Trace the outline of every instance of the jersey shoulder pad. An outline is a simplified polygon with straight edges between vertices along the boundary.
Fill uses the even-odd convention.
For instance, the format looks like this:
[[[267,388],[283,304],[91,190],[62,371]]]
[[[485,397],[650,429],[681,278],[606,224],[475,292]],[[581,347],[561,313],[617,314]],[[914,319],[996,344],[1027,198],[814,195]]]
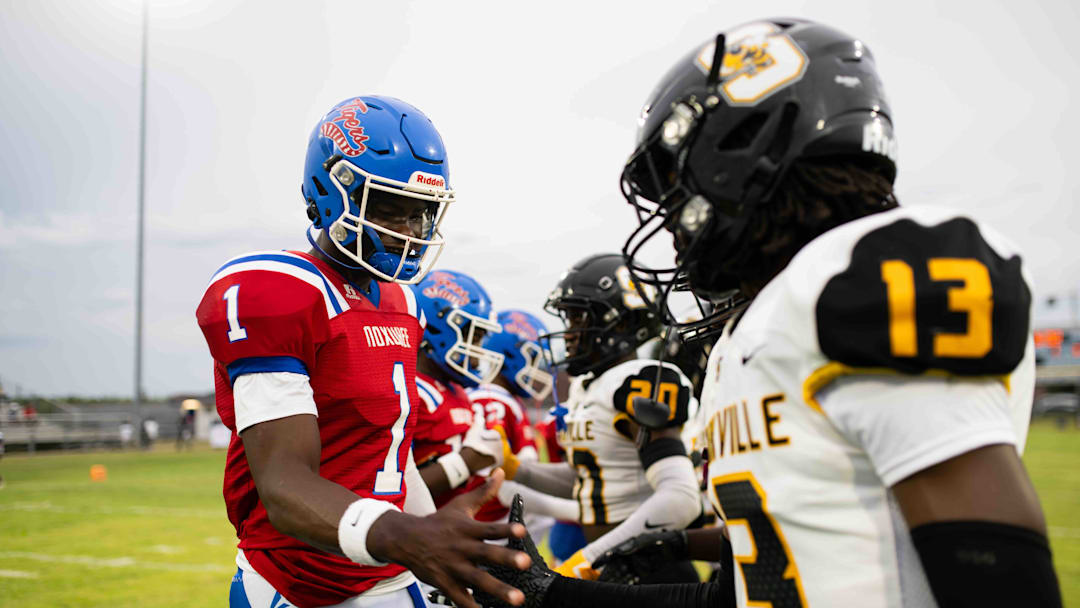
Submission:
[[[287,251],[259,251],[241,255],[229,260],[215,272],[208,285],[207,293],[220,286],[237,284],[249,287],[253,291],[266,291],[285,287],[286,291],[279,295],[288,296],[283,303],[286,307],[295,307],[298,299],[321,302],[327,318],[333,318],[349,308],[349,304],[338,288],[328,279],[316,265],[303,257]],[[274,307],[276,298],[265,298],[253,303]]]
[[[418,373],[415,379],[416,380],[417,392],[429,412],[435,412],[444,401],[444,396],[441,390],[434,382],[421,378]]]
[[[519,419],[523,418],[520,402],[508,391],[497,385],[485,385],[465,389],[471,403],[486,403],[494,401],[502,404],[514,413],[515,417]]]
[[[383,312],[395,312],[404,313],[417,319],[422,329],[426,327],[426,319],[423,312],[418,305],[415,293],[412,287],[391,282],[383,282],[378,282],[380,294],[379,310]]]
[[[227,365],[239,359],[257,357],[294,357],[309,365],[316,346],[328,337],[328,320],[348,309],[348,305],[340,293],[314,264],[300,256],[282,251],[264,251],[239,256],[224,264],[213,276],[197,308],[196,316],[214,358]]]
[[[658,361],[645,359],[627,362],[609,370],[604,375],[613,374],[606,382],[611,389],[611,406],[617,411],[634,416],[634,406],[633,401],[635,397],[654,398],[668,406],[669,414],[665,428],[682,426],[688,419],[691,401],[693,397],[693,388],[690,382],[677,366],[666,362],[661,366]]]
[[[1021,256],[1003,238],[960,213],[936,207],[901,208],[857,220],[826,233],[797,256],[802,267],[820,261],[834,270],[822,278],[824,283],[813,307],[818,346],[826,358],[853,367],[890,369],[909,374],[937,370],[959,375],[992,375],[1008,373],[1022,361],[1030,330],[1031,294],[1021,268]]]

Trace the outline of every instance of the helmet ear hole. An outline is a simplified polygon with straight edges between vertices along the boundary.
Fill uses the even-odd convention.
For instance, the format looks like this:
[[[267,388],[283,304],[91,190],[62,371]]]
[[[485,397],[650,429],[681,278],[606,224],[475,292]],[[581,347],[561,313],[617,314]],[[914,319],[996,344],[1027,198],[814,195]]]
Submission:
[[[717,151],[728,151],[744,149],[751,145],[766,122],[768,118],[768,114],[764,112],[755,112],[746,118],[737,126],[733,129],[717,144]]]
[[[790,102],[784,105],[781,118],[774,137],[766,154],[769,158],[778,163],[784,157],[790,146],[793,135],[793,127],[799,112],[797,104]]]

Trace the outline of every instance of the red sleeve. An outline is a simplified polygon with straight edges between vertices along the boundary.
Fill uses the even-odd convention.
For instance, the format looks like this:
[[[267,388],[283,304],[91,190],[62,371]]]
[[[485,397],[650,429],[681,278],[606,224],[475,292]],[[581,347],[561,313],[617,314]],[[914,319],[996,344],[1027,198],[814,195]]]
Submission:
[[[223,276],[209,286],[197,309],[197,319],[215,361],[227,366],[242,359],[279,357],[297,359],[309,370],[314,368],[316,348],[330,338],[329,319],[323,294],[319,289],[291,275],[269,270],[249,270]]]

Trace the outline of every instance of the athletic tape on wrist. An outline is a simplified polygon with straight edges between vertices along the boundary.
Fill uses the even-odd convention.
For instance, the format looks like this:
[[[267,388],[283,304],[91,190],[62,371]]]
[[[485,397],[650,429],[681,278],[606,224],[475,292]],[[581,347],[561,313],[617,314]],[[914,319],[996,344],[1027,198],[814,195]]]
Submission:
[[[369,566],[384,566],[388,564],[375,559],[369,552],[367,546],[367,537],[370,527],[381,515],[391,510],[400,511],[395,505],[387,501],[365,498],[356,501],[349,505],[339,522],[338,531],[338,539],[342,552],[351,560],[359,564]]]
[[[451,452],[440,457],[437,461],[445,472],[450,485],[451,489],[459,487],[467,481],[471,474],[468,466],[462,457],[458,452]]]

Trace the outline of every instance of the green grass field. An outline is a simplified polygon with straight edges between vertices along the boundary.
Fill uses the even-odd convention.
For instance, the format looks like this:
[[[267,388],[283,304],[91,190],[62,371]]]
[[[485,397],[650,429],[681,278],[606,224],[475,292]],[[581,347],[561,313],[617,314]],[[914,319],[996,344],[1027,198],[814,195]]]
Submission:
[[[234,532],[226,519],[219,491],[224,453],[205,449],[180,454],[165,446],[154,452],[71,453],[5,457],[0,464],[6,487],[0,490],[0,607],[197,607],[226,605],[235,549]],[[1068,606],[1080,606],[1080,430],[1060,431],[1045,422],[1032,427],[1025,459],[1046,511],[1058,574]],[[89,468],[95,464],[106,465],[109,479],[101,482],[90,481]]]

